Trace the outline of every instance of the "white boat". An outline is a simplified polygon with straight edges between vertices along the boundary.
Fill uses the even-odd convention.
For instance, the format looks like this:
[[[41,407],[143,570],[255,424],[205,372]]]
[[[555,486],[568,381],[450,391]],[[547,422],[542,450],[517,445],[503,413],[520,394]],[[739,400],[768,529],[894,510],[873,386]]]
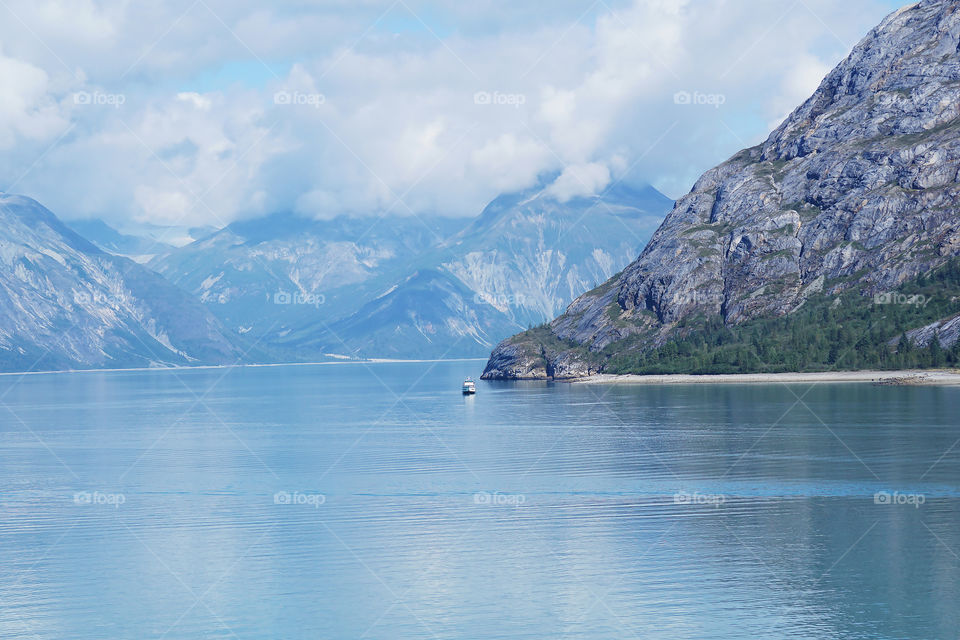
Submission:
[[[476,384],[471,378],[467,378],[463,383],[462,388],[462,394],[466,395],[476,394]]]

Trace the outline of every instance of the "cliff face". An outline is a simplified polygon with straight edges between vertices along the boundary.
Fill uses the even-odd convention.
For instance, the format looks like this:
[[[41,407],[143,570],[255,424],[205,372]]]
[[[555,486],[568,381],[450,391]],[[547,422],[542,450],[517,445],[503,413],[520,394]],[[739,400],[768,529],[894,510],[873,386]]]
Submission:
[[[496,347],[484,377],[575,377],[604,367],[598,352],[613,353],[619,348],[642,349],[659,346],[676,334],[678,322],[699,316],[718,316],[731,326],[754,318],[787,315],[814,293],[838,294],[853,288],[866,296],[885,291],[938,266],[960,252],[960,183],[960,1],[923,1],[888,16],[822,82],[817,91],[782,123],[763,144],[744,150],[704,174],[672,210],[638,259],[607,283],[575,300],[548,328],[516,336]]]

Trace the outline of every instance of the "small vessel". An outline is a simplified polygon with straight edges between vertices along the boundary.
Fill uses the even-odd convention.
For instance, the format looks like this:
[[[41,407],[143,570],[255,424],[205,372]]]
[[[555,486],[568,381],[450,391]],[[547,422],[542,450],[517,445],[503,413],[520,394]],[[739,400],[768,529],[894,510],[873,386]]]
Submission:
[[[463,382],[462,389],[462,393],[465,395],[471,395],[476,393],[476,385],[472,378],[468,378]]]

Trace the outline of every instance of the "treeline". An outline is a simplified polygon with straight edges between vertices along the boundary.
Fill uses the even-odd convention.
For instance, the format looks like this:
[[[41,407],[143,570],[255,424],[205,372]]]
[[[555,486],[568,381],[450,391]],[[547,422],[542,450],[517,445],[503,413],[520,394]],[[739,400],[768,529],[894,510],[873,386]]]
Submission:
[[[679,330],[687,334],[654,350],[612,354],[604,369],[611,373],[661,374],[666,373],[731,373],[926,368],[960,366],[960,341],[947,350],[935,339],[928,345],[920,348],[907,339],[906,332],[960,312],[960,260],[956,259],[930,273],[906,283],[895,291],[870,298],[849,291],[838,298],[821,295],[811,298],[798,310],[786,316],[753,320],[739,325],[726,325],[719,316],[691,318]]]

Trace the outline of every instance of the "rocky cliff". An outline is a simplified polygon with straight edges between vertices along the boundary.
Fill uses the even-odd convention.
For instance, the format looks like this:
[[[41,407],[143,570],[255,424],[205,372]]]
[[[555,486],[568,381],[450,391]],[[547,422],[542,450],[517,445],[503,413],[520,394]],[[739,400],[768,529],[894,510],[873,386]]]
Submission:
[[[865,297],[891,290],[940,266],[960,252],[960,220],[957,202],[960,191],[960,1],[928,0],[897,11],[867,35],[806,100],[760,145],[742,151],[704,174],[675,206],[637,260],[602,286],[581,296],[546,327],[515,336],[496,347],[485,372],[484,378],[576,377],[601,370],[612,355],[657,348],[688,331],[696,318],[717,318],[730,327],[758,318],[787,316],[812,296],[838,296],[853,289]]]

